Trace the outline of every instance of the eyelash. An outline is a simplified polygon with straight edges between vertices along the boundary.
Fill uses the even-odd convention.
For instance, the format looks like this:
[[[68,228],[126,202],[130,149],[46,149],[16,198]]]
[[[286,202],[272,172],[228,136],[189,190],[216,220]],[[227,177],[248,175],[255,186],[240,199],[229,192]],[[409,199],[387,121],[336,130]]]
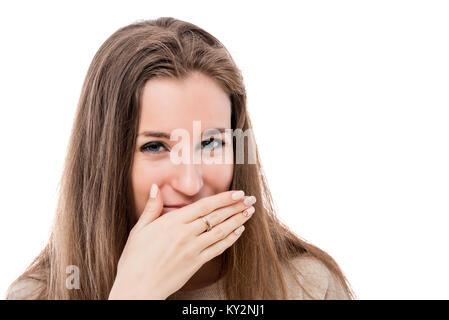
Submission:
[[[141,147],[140,150],[143,152],[148,152],[152,154],[157,154],[161,152],[159,151],[152,152],[148,151],[144,151],[148,149],[149,151],[149,147],[154,146],[161,147],[165,147],[163,148],[168,149],[166,145],[164,143],[157,141],[153,141],[151,142],[150,142]],[[204,142],[211,142],[206,146],[210,145],[210,143],[217,142],[218,144],[217,148],[218,147],[222,147],[226,144],[225,143],[223,140],[216,138],[213,137],[209,139],[202,141],[202,146]],[[216,148],[215,146],[214,150]]]

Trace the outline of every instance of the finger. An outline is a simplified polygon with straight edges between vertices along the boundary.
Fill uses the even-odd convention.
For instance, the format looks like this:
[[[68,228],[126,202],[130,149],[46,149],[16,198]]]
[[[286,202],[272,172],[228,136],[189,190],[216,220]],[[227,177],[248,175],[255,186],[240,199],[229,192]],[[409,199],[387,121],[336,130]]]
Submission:
[[[253,215],[254,211],[254,207],[250,207],[250,208],[241,213],[237,214],[218,225],[213,227],[210,231],[205,232],[196,237],[193,241],[196,251],[200,252],[206,248],[224,239],[231,233],[250,219]],[[242,213],[246,212],[245,211],[249,213],[248,216]]]
[[[209,261],[215,257],[218,256],[235,243],[237,239],[238,239],[245,229],[244,225],[239,226],[239,227],[229,234],[223,239],[217,242],[200,252],[199,257],[200,260],[203,264]]]
[[[224,192],[211,196],[203,198],[197,201],[178,210],[177,214],[178,214],[183,218],[181,218],[184,223],[190,223],[198,218],[208,214],[213,211],[219,208],[233,204],[240,200],[244,197],[244,192],[232,190]]]
[[[218,225],[230,217],[245,210],[249,208],[256,202],[256,198],[253,196],[246,196],[240,201],[232,205],[226,207],[220,208],[205,216],[209,222],[212,227]],[[206,225],[202,217],[200,217],[194,221],[189,224],[191,231],[194,235],[198,235],[202,233],[206,230]]]
[[[150,223],[156,219],[161,215],[163,204],[159,189],[157,185],[153,183],[150,190],[148,199],[145,207],[137,222],[134,227],[134,229],[140,229]]]

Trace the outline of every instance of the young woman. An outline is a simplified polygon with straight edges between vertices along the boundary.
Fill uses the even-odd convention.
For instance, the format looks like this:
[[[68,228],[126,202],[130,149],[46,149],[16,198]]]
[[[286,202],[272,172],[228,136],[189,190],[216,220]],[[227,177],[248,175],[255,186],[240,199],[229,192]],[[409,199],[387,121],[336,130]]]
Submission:
[[[356,298],[339,266],[326,252],[299,238],[277,219],[261,166],[246,106],[246,93],[241,73],[226,49],[215,37],[195,25],[169,17],[134,23],[118,30],[100,47],[91,64],[82,89],[60,186],[60,195],[52,232],[47,245],[22,275],[11,284],[6,299],[351,299]],[[245,150],[242,162],[235,133],[248,133],[253,157]],[[172,139],[175,131],[181,132],[186,139]],[[209,162],[225,155],[232,155],[225,161]],[[185,161],[175,161],[179,149]],[[199,154],[201,161],[194,161]]]

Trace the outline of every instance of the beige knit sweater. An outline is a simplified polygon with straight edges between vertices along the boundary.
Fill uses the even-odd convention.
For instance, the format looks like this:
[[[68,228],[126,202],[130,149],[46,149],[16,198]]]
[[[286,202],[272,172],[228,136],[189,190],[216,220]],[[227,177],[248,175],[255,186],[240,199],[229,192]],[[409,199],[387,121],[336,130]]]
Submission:
[[[292,274],[284,268],[284,274],[288,290],[288,300],[336,300],[349,299],[343,288],[341,283],[322,262],[313,257],[307,256],[302,256],[294,259],[293,261],[296,267],[300,270],[302,275],[296,274]],[[221,288],[223,277],[216,282],[199,289],[184,291],[179,290],[168,297],[167,300],[224,300],[224,295]],[[6,295],[6,299],[13,300],[30,299],[34,299],[32,292],[35,287],[34,280],[25,280],[20,282],[9,290]],[[312,296],[308,296],[296,282],[293,277],[297,278],[301,284]]]

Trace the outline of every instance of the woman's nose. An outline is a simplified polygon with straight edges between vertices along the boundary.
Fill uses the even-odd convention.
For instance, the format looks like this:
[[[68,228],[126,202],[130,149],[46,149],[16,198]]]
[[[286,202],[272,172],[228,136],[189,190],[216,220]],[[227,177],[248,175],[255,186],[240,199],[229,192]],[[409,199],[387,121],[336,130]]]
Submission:
[[[185,195],[192,196],[199,192],[203,185],[201,165],[190,163],[188,164],[179,164],[174,167],[174,171],[175,175],[172,183],[172,187],[178,191],[185,194]]]

